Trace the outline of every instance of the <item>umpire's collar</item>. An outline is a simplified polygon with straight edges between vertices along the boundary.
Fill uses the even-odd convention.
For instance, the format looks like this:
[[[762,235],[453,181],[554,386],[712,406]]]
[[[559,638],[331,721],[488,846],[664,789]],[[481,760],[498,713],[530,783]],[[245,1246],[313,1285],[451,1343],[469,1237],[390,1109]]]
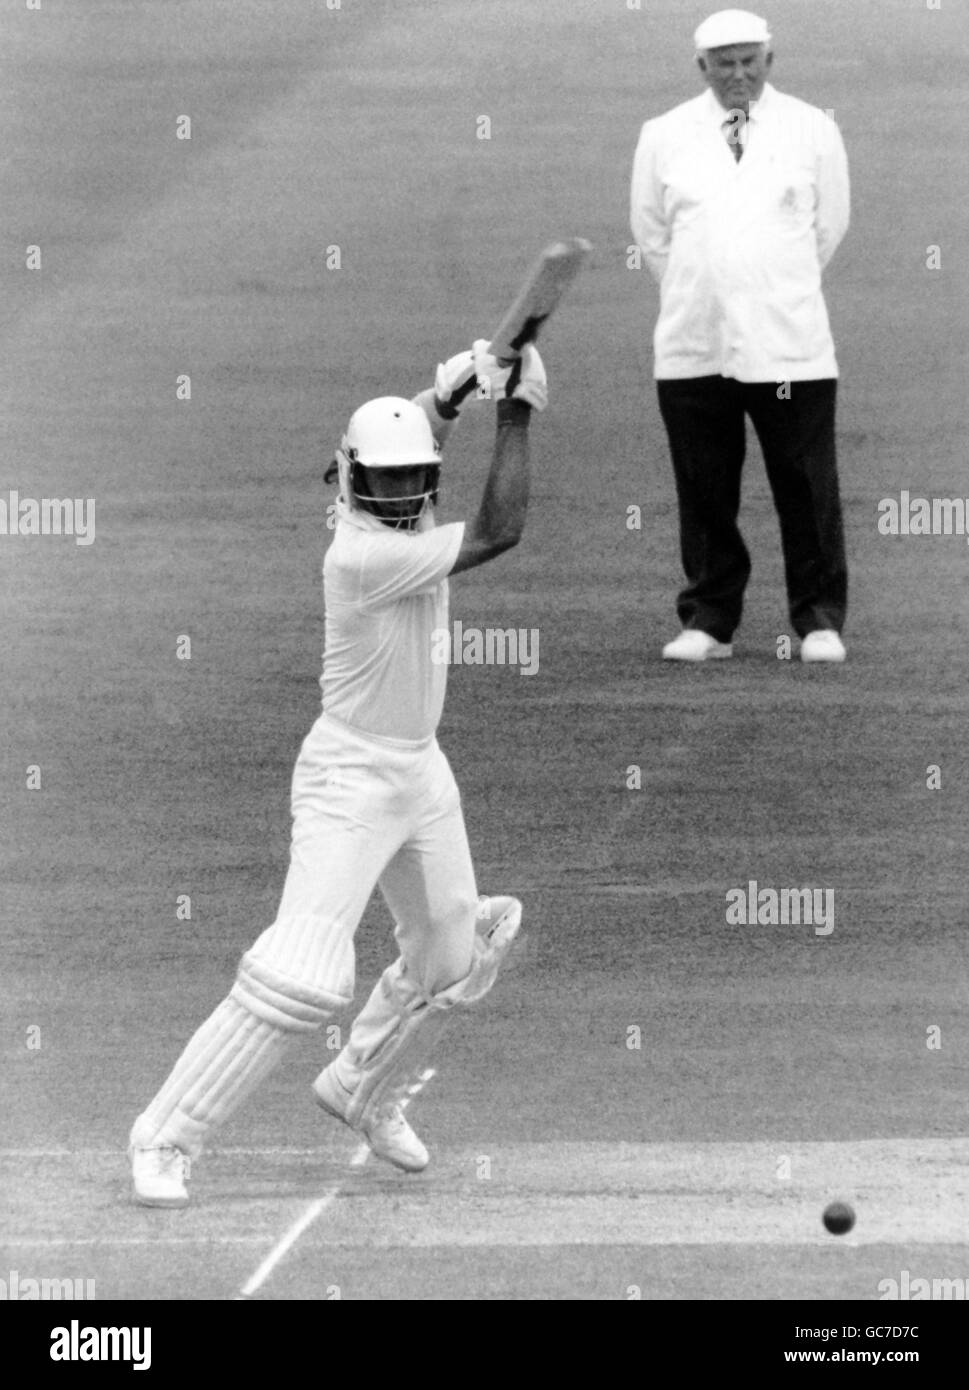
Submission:
[[[718,129],[731,120],[731,112],[741,108],[724,108],[709,87],[704,96],[705,106],[701,113],[704,123],[715,123]],[[776,89],[769,83],[765,83],[761,97],[750,104],[749,120],[752,124],[763,118],[765,111],[769,114],[772,103],[772,97],[776,95]]]

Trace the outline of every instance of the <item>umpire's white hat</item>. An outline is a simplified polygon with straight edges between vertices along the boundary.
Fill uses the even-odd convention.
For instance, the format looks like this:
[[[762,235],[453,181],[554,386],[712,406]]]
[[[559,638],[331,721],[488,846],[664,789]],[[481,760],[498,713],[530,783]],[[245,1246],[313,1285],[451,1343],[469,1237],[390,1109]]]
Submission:
[[[771,36],[767,23],[764,19],[748,11],[736,9],[727,9],[713,14],[701,23],[694,33],[694,42],[697,52],[739,44],[758,43],[770,43]]]

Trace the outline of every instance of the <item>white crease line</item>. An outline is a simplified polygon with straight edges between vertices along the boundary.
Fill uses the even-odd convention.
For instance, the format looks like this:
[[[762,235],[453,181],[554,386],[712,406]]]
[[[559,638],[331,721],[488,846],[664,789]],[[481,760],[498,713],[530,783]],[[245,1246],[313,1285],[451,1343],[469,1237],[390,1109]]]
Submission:
[[[279,1240],[236,1296],[237,1300],[250,1298],[269,1277],[277,1266],[301,1236],[333,1202],[339,1194],[342,1183],[333,1184],[325,1194],[313,1202]],[[435,1074],[433,1069],[426,1069],[408,1090],[408,1094],[402,1103],[405,1108]],[[368,1143],[362,1143],[350,1159],[350,1167],[359,1168],[366,1163],[371,1151]]]
[[[125,1145],[109,1149],[0,1149],[0,1160],[8,1158],[82,1158],[125,1157]],[[213,1148],[206,1151],[206,1159],[227,1157],[319,1157],[322,1153],[320,1148],[276,1147],[263,1147]]]
[[[276,1267],[299,1238],[317,1219],[337,1197],[342,1185],[337,1182],[324,1195],[314,1201],[285,1233],[242,1287],[236,1299],[248,1299],[269,1277]],[[350,1159],[350,1167],[363,1167],[371,1151],[367,1143],[362,1143]]]
[[[236,1246],[254,1246],[263,1244],[263,1237],[256,1235],[233,1235],[225,1236],[201,1236],[178,1237],[153,1236],[147,1237],[85,1237],[5,1238],[5,1246],[10,1249],[52,1249],[78,1247],[122,1248],[149,1246],[186,1246],[203,1247],[215,1245]]]

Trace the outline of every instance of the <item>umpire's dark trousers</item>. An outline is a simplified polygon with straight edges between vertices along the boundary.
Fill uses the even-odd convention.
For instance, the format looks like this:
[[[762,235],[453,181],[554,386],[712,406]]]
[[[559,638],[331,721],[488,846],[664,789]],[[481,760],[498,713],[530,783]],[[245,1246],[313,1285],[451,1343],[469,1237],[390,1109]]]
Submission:
[[[790,617],[798,636],[820,629],[842,630],[846,614],[847,572],[836,462],[835,427],[837,380],[793,381],[781,393],[778,383],[745,383],[717,375],[687,379],[664,379],[657,382],[660,409],[669,438],[679,503],[681,554],[687,583],[678,596],[677,609],[683,628],[699,628],[722,642],[729,642],[741,618],[744,591],[751,571],[750,555],[737,527],[742,467],[745,455],[745,416],[749,416],[759,439],[780,524]]]

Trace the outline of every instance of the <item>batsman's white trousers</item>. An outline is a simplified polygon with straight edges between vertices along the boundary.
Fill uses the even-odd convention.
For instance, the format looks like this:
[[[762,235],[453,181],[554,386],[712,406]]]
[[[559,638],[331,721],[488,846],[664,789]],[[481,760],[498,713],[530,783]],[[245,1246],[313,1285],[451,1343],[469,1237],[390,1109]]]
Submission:
[[[259,938],[252,951],[285,972],[334,993],[352,995],[354,980],[353,935],[375,886],[379,885],[392,915],[404,973],[421,991],[431,995],[464,977],[472,962],[477,892],[457,785],[446,758],[435,740],[415,751],[381,744],[322,714],[305,740],[293,772],[291,861],[276,921]]]
[[[194,1035],[160,1092],[135,1123],[130,1142],[138,1145],[171,1144],[197,1155],[212,1129],[230,1115],[279,1060],[290,1035],[315,1027],[352,998],[355,970],[354,933],[378,883],[394,919],[399,959],[386,971],[353,1024],[345,1053],[365,1059],[394,1029],[399,1009],[385,983],[392,979],[400,990],[430,997],[467,976],[472,966],[478,897],[457,784],[436,739],[417,749],[398,747],[361,734],[323,714],[306,737],[295,766],[292,785],[293,826],[290,865],[276,919],[244,957],[232,993]]]

